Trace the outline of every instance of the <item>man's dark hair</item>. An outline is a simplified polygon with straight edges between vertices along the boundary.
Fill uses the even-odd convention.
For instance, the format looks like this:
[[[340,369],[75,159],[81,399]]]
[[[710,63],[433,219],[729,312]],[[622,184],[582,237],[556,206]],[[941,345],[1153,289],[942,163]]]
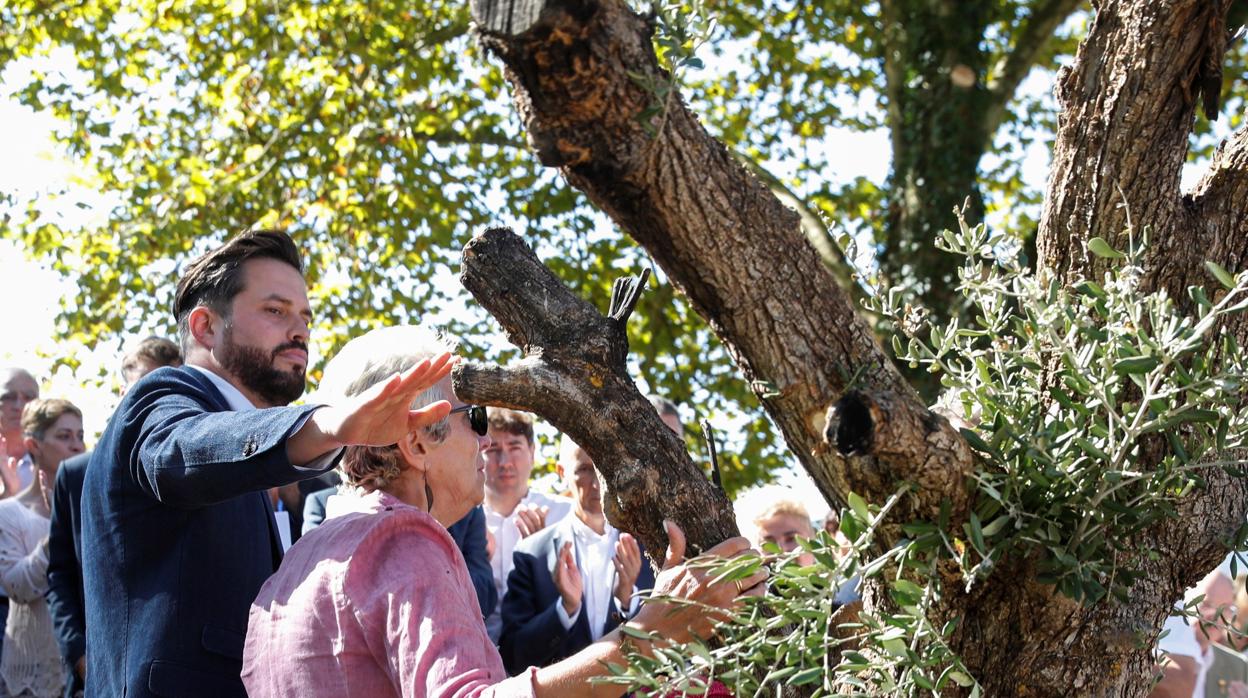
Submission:
[[[251,259],[274,259],[288,264],[302,274],[302,265],[296,245],[286,233],[276,230],[246,231],[195,260],[189,265],[178,284],[173,308],[184,353],[188,348],[190,334],[188,320],[190,313],[198,306],[208,307],[223,317],[229,317],[230,302],[243,288],[242,266]]]
[[[183,362],[182,353],[178,345],[171,341],[162,337],[152,336],[141,341],[123,360],[123,371],[134,359],[143,359],[157,367],[172,366],[181,366]]]
[[[530,414],[518,411],[502,408],[491,408],[488,412],[489,428],[503,432],[524,437],[532,447],[535,442],[535,438],[533,418]]]

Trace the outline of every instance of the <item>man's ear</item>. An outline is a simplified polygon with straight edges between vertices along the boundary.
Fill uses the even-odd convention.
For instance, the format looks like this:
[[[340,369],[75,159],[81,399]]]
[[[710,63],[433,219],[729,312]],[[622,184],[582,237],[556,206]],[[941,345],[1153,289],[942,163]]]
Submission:
[[[198,344],[211,350],[220,342],[224,332],[225,323],[222,318],[210,309],[204,306],[199,306],[192,310],[188,317],[188,327],[192,336]]]

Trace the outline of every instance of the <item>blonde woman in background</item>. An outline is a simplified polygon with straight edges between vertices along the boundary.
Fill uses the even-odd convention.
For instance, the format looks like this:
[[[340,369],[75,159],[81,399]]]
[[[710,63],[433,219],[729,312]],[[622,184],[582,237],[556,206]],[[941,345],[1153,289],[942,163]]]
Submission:
[[[65,399],[37,400],[28,403],[21,414],[26,446],[35,468],[35,476],[30,485],[13,497],[0,502],[0,581],[11,602],[0,668],[0,695],[18,698],[53,698],[61,694],[64,676],[50,616],[44,597],[47,590],[48,538],[50,527],[50,497],[57,469],[62,461],[84,451],[81,411]]]

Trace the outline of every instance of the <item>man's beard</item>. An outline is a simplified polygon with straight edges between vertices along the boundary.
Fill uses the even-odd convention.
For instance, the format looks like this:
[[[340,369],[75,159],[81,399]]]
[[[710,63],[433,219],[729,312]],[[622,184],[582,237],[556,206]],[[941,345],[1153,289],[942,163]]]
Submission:
[[[274,367],[273,363],[279,353],[292,348],[307,351],[306,345],[302,342],[292,341],[280,345],[267,355],[262,349],[234,342],[232,325],[226,324],[221,355],[221,365],[249,389],[270,405],[285,406],[302,395],[306,384],[304,367],[283,371]]]

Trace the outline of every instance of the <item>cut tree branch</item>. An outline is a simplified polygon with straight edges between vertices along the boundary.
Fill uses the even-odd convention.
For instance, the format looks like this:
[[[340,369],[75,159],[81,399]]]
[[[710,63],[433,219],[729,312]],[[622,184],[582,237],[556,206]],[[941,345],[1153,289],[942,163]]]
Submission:
[[[499,227],[474,238],[463,250],[461,282],[502,325],[510,341],[523,350],[525,358],[506,367],[462,362],[453,372],[454,393],[463,400],[538,413],[584,449],[602,475],[608,517],[614,526],[635,535],[655,562],[661,564],[667,541],[662,521],[669,518],[682,526],[694,554],[738,533],[731,506],[723,492],[712,485],[686,452],[683,442],[663,423],[647,398],[638,391],[627,371],[627,342],[625,326],[645,286],[649,273],[617,280],[608,315],[603,316],[587,302],[574,296],[514,233]]]
[[[843,456],[834,449],[820,448],[827,408],[852,389],[868,394],[888,394],[889,404],[907,404],[899,413],[913,414],[927,409],[877,345],[874,334],[803,234],[800,219],[701,127],[676,93],[658,96],[645,85],[667,85],[671,77],[658,65],[651,41],[652,25],[620,0],[548,0],[544,2],[477,0],[472,6],[480,42],[503,61],[516,106],[541,162],[557,168],[642,245],[726,344],[767,411],[829,502],[841,503],[852,490],[872,501],[883,502],[902,483],[912,483],[914,494],[896,509],[899,519],[937,517],[944,499],[951,503],[955,519],[965,514],[970,451],[946,450],[935,445],[962,438],[941,416],[922,422],[930,431],[907,432],[887,449]],[[644,124],[641,116],[654,104],[664,111]],[[773,273],[782,259],[783,273]]]

